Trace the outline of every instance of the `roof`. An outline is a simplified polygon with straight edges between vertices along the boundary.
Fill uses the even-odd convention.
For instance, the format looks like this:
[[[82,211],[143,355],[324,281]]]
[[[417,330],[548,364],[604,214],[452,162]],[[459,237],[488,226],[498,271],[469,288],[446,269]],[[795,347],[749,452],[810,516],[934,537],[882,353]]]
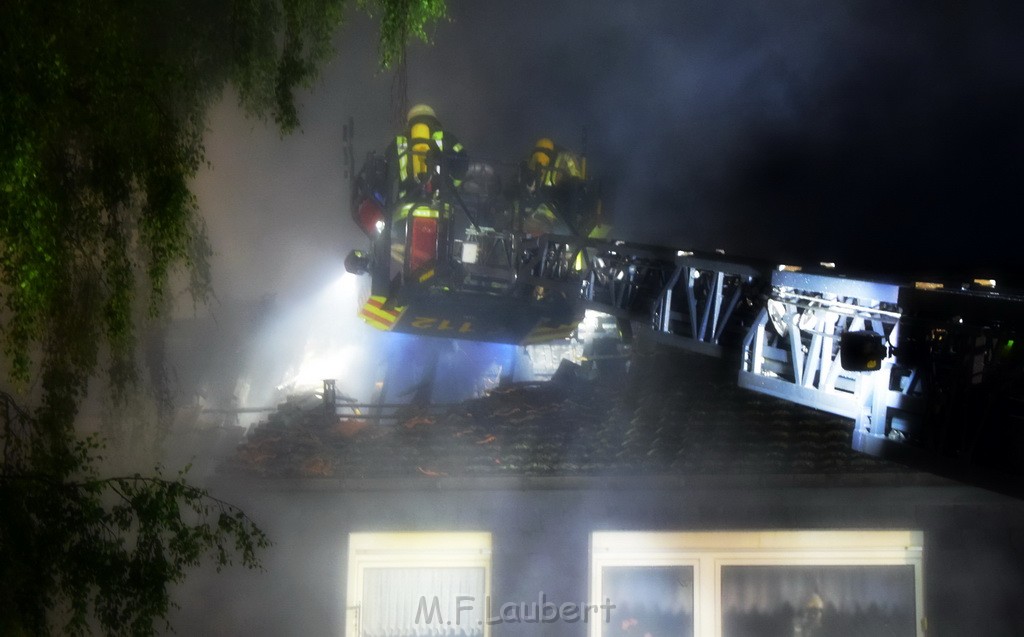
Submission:
[[[831,484],[845,476],[882,476],[884,482],[921,474],[902,466],[854,451],[851,447],[853,421],[736,386],[736,368],[729,361],[668,347],[634,349],[629,360],[629,373],[613,373],[591,381],[569,376],[542,383],[515,384],[496,389],[486,396],[430,413],[409,408],[393,425],[367,424],[367,420],[342,417],[325,423],[322,409],[287,404],[251,430],[237,450],[220,466],[221,471],[269,478],[348,479],[531,477],[625,477],[658,476],[710,480],[800,477]]]

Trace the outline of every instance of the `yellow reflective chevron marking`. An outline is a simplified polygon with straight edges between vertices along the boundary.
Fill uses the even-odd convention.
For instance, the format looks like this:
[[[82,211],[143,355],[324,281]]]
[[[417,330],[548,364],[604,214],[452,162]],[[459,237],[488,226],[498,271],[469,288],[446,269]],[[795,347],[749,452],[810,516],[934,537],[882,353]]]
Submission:
[[[418,277],[418,281],[421,283],[429,279],[435,275],[435,269],[431,268]]]
[[[383,308],[387,299],[382,296],[371,296],[369,300],[363,305],[358,315],[370,325],[378,329],[389,331],[398,320],[405,308],[399,307],[388,309]]]

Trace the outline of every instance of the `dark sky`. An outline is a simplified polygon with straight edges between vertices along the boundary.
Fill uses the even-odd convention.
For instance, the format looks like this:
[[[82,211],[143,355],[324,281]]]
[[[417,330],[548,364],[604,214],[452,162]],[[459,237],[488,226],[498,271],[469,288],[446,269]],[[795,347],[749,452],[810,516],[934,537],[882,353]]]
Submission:
[[[756,1],[680,2],[676,0],[450,1],[451,19],[434,28],[432,46],[414,45],[409,52],[409,101],[428,101],[475,158],[506,167],[527,153],[536,137],[545,136],[586,151],[591,175],[602,179],[606,205],[620,238],[694,249],[724,248],[729,253],[781,262],[832,260],[851,269],[897,274],[938,273],[1016,278],[1018,243],[1024,229],[1024,4],[1009,2]],[[230,99],[213,115],[209,148],[214,168],[199,179],[200,200],[210,220],[223,278],[236,294],[287,286],[333,267],[363,240],[348,218],[341,149],[341,124],[351,115],[356,123],[357,155],[385,146],[389,138],[390,76],[375,72],[372,22],[356,15],[339,37],[339,57],[325,71],[324,80],[303,97],[303,132],[282,140],[274,132],[240,120]]]

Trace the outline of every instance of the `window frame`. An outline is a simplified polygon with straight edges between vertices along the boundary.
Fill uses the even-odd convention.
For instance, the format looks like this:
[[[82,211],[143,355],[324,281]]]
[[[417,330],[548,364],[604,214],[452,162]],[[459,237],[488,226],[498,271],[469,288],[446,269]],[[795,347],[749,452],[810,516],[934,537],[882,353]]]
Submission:
[[[693,635],[700,637],[722,637],[722,568],[726,566],[835,566],[910,565],[914,568],[915,630],[918,637],[924,637],[923,532],[912,530],[862,530],[661,531],[598,531],[591,534],[590,587],[590,603],[601,603],[603,567],[612,566],[656,566],[689,565],[693,567]],[[601,637],[603,623],[597,622],[590,626],[589,637]]]
[[[484,568],[484,599],[479,602],[485,605],[491,594],[492,543],[490,532],[461,531],[449,532],[412,532],[352,532],[348,536],[347,591],[344,633],[347,637],[360,637],[360,613],[363,603],[364,574],[366,568],[394,568],[417,567],[430,568],[459,567]],[[490,626],[485,622],[483,626],[483,637],[490,637]]]

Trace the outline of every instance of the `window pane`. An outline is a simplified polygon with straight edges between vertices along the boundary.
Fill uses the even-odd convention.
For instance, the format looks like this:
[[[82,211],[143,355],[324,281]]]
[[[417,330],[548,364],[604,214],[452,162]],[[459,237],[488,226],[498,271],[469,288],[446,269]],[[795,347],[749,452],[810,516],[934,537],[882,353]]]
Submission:
[[[866,566],[722,566],[723,637],[876,637],[880,635],[915,636],[915,583],[913,566],[908,565]]]
[[[453,635],[474,637],[481,635],[485,609],[485,569],[481,567],[444,568],[436,567],[367,567],[363,573],[363,600],[360,623],[362,637],[403,637],[417,635]]]
[[[691,637],[693,633],[693,566],[617,566],[602,568],[602,604],[607,599],[615,607],[611,610],[609,623],[603,627],[602,634],[606,636],[650,637]]]

